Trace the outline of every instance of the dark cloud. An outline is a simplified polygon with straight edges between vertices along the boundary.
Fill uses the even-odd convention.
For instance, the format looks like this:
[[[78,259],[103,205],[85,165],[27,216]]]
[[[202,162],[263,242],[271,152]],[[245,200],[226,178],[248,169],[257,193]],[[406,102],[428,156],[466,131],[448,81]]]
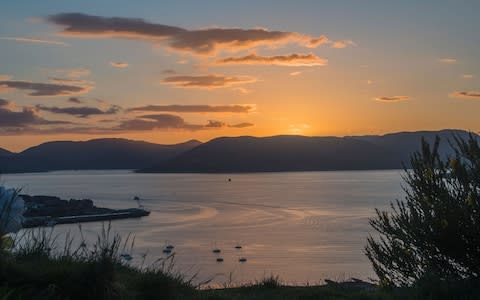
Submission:
[[[408,96],[381,96],[383,97],[378,97],[374,99],[377,101],[386,102],[390,102],[405,101],[410,99],[410,97]]]
[[[313,48],[325,43],[329,42],[326,36],[313,37],[305,34],[293,32],[272,31],[260,28],[252,29],[228,28],[211,28],[195,30],[188,30],[180,27],[151,23],[138,18],[106,17],[96,16],[79,13],[61,13],[47,17],[48,22],[62,26],[64,30],[59,34],[70,36],[107,37],[139,39],[165,43],[170,49],[198,54],[211,54],[220,49],[227,49],[232,51],[260,46],[269,46],[293,43],[306,47]]]
[[[0,91],[2,91],[2,86],[5,91],[9,89],[24,90],[32,91],[27,95],[34,96],[65,96],[85,93],[89,91],[91,87],[87,86],[81,86],[71,85],[52,83],[38,83],[26,81],[2,80],[4,81],[0,81]]]
[[[205,105],[147,105],[149,106],[134,107],[127,110],[130,111],[140,111],[163,112],[191,113],[248,113],[254,110],[254,105],[221,105],[217,106]]]
[[[230,57],[218,60],[214,63],[218,65],[231,64],[268,65],[291,66],[323,66],[327,64],[328,60],[319,57],[312,53],[307,54],[292,54],[288,55],[268,56],[260,56],[255,54],[251,54],[246,56],[240,57]]]
[[[147,115],[140,116],[134,119],[123,121],[117,128],[118,130],[127,131],[140,131],[164,129],[164,130],[175,129],[189,130],[193,131],[227,127],[240,128],[248,127],[254,125],[249,123],[243,123],[232,125],[219,121],[214,120],[210,120],[205,124],[193,124],[187,123],[184,119],[179,116],[168,114],[153,114]]]
[[[480,100],[480,92],[472,91],[457,91],[450,94],[450,97],[457,98],[472,99],[476,99]]]
[[[11,103],[11,102],[5,99],[1,99],[0,97],[0,107],[5,107],[10,105]]]
[[[69,99],[68,97],[68,102],[78,104],[80,104],[85,103],[77,97],[70,97]]]
[[[33,109],[29,108],[24,108],[20,111],[14,111],[4,108],[0,108],[0,128],[9,127],[27,127],[33,125],[43,125],[66,124],[70,124],[70,122],[60,121],[54,121],[46,120],[38,116]]]
[[[204,88],[208,89],[215,88],[222,88],[227,87],[238,84],[242,84],[255,82],[257,80],[255,78],[247,76],[231,76],[211,74],[209,75],[205,75],[191,76],[185,75],[173,76],[167,77],[162,80],[163,83],[170,84],[174,85],[178,87],[195,88]]]
[[[82,107],[53,107],[38,105],[35,108],[39,110],[57,114],[66,114],[84,118],[94,115],[103,115],[116,114],[120,110],[120,106],[113,106],[106,110],[102,110],[96,107],[90,107],[86,106]]]

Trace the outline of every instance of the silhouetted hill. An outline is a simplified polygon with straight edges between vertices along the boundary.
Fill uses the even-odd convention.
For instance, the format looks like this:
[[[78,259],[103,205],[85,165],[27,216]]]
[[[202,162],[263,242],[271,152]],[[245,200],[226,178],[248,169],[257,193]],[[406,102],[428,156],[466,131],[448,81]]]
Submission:
[[[402,168],[402,162],[408,164],[411,153],[420,149],[422,135],[431,143],[438,134],[443,140],[441,152],[445,154],[451,152],[447,139],[451,139],[454,134],[467,138],[468,132],[456,130],[443,130],[431,132],[406,132],[375,136],[327,137],[279,136],[260,138],[246,136],[240,137],[225,137],[214,139],[198,146],[170,160],[142,170],[142,172],[245,172],[341,170],[386,169]]]
[[[12,155],[13,153],[5,149],[1,148],[0,149],[0,157]]]
[[[199,145],[201,143],[194,140],[179,144],[171,145],[163,145],[123,139],[96,139],[82,142],[62,141],[48,142],[32,147],[21,152],[7,156],[0,157],[0,172],[4,173],[19,172],[31,172],[61,170],[100,169],[138,169],[163,162],[172,158]]]

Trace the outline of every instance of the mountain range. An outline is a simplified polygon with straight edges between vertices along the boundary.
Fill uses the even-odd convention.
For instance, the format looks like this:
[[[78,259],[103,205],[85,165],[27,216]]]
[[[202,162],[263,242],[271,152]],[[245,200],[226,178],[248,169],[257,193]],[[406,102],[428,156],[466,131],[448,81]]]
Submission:
[[[133,169],[139,172],[259,172],[341,170],[397,169],[409,164],[410,154],[420,149],[422,137],[432,144],[437,134],[442,140],[440,151],[443,156],[453,153],[447,140],[452,140],[453,136],[468,138],[469,133],[461,130],[432,131],[402,132],[383,135],[332,137],[313,137],[286,135],[267,137],[253,137],[249,136],[216,138],[204,143],[195,140],[173,145],[164,145],[121,139],[99,139],[81,142],[64,141],[60,142],[47,142],[15,154],[0,148],[0,172],[4,173],[91,169]]]

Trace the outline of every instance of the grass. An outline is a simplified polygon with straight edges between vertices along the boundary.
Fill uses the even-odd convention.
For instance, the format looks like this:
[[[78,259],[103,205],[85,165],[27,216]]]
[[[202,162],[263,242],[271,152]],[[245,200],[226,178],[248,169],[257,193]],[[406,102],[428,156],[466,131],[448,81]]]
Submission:
[[[50,230],[40,229],[31,230],[19,235],[11,249],[0,249],[0,300],[29,299],[72,299],[149,299],[222,300],[256,300],[279,299],[299,300],[320,299],[480,299],[480,282],[439,282],[431,279],[418,282],[416,286],[410,288],[385,290],[378,287],[368,288],[340,283],[331,283],[326,285],[297,287],[283,285],[278,276],[270,275],[261,280],[237,287],[231,287],[231,283],[225,283],[225,289],[201,288],[193,283],[194,277],[187,277],[174,271],[174,254],[147,266],[133,267],[121,258],[121,254],[132,250],[135,241],[129,237],[122,239],[119,235],[111,233],[110,224],[104,227],[95,243],[89,249],[82,243],[75,247],[74,239],[68,234],[62,248],[56,247],[57,239]]]

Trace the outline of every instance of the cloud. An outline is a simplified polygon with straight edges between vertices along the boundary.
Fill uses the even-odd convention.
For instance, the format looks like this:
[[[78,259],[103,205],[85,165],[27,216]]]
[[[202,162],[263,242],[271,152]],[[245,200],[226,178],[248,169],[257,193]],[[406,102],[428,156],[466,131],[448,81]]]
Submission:
[[[295,71],[288,74],[291,76],[297,76],[302,74],[302,72],[300,71]]]
[[[88,69],[84,68],[76,68],[78,69],[74,69],[64,70],[64,71],[67,77],[74,78],[85,77],[90,75],[91,73],[92,72]]]
[[[11,101],[5,100],[7,99],[1,99],[0,97],[0,107],[6,107],[11,105]]]
[[[58,34],[75,37],[91,37],[141,39],[156,43],[162,43],[173,50],[202,55],[208,55],[222,49],[233,51],[261,46],[275,46],[291,43],[310,48],[314,48],[329,41],[325,35],[315,37],[295,32],[272,31],[261,28],[249,29],[233,28],[211,28],[190,30],[179,27],[153,23],[137,18],[105,17],[76,13],[60,13],[48,17],[46,21],[63,27],[63,30]]]
[[[456,98],[471,99],[475,99],[480,100],[480,91],[456,91],[448,95],[451,97]]]
[[[228,127],[237,128],[244,128],[254,126],[254,124],[246,122],[241,123],[232,125],[228,125]]]
[[[14,111],[1,107],[0,110],[0,128],[9,127],[27,127],[31,125],[41,125],[64,124],[70,124],[70,122],[62,121],[52,121],[46,120],[38,116],[33,109],[29,108],[24,108],[20,111]]]
[[[120,110],[120,106],[113,106],[106,110],[102,110],[96,107],[86,107],[88,106],[80,107],[54,107],[56,106],[51,107],[40,105],[36,105],[35,109],[39,110],[57,114],[66,114],[84,118],[94,115],[105,115],[116,114]]]
[[[210,120],[205,124],[191,124],[186,122],[182,117],[169,114],[152,114],[150,115],[146,115],[140,116],[134,119],[124,121],[115,129],[123,131],[137,131],[160,130],[169,130],[174,129],[194,131],[228,127],[235,128],[244,128],[254,125],[250,123],[243,123],[232,125],[230,125],[221,121]]]
[[[356,46],[356,44],[351,40],[338,40],[340,41],[336,41],[332,42],[332,47],[337,49],[341,49],[345,48],[349,46]]]
[[[110,64],[112,67],[119,68],[126,68],[130,65],[128,63],[124,62],[110,62]]]
[[[68,97],[68,102],[78,104],[80,104],[85,103],[77,97],[70,97],[69,99]]]
[[[178,87],[191,88],[204,88],[208,89],[229,87],[230,86],[238,84],[242,84],[255,82],[257,80],[255,78],[247,76],[230,76],[222,75],[210,74],[208,75],[189,76],[187,75],[171,76],[163,79],[162,82],[166,84],[170,84],[174,85]]]
[[[408,96],[381,96],[383,97],[379,97],[375,98],[376,101],[387,102],[392,102],[405,101],[410,99],[410,97]]]
[[[130,111],[139,111],[162,112],[190,113],[247,113],[251,112],[255,109],[255,105],[221,105],[217,106],[205,105],[149,105],[147,106],[134,107],[127,110]]]
[[[470,79],[474,77],[474,75],[472,74],[463,74],[462,77],[466,79]]]
[[[68,44],[64,42],[51,40],[47,40],[35,38],[23,37],[0,37],[0,40],[8,40],[17,42],[21,42],[37,44],[57,45],[64,46],[68,46]]]
[[[323,66],[328,63],[328,59],[321,58],[312,53],[307,54],[292,54],[288,55],[268,56],[259,56],[255,54],[251,54],[246,56],[240,57],[230,57],[215,61],[216,65],[232,64],[265,65],[292,66]]]
[[[11,89],[16,90],[23,90],[32,91],[27,95],[34,96],[64,96],[80,94],[87,93],[91,88],[91,86],[80,86],[63,84],[53,83],[39,83],[27,81],[13,80],[2,80],[0,83],[0,92],[7,92]]]
[[[458,61],[454,58],[442,58],[438,60],[442,63],[449,64],[453,64],[457,62]]]

